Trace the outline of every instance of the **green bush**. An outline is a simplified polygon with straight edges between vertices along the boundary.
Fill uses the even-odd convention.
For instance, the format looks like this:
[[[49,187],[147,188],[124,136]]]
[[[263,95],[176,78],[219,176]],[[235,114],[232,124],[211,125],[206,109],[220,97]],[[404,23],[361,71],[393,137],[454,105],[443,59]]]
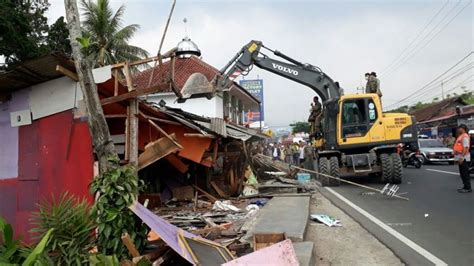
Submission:
[[[29,266],[34,265],[48,265],[52,264],[52,261],[48,259],[48,257],[44,255],[45,248],[54,229],[49,229],[42,238],[37,245],[33,248],[26,248],[21,246],[19,240],[13,238],[13,229],[11,225],[7,223],[4,219],[0,217],[0,265],[4,266],[15,265]]]
[[[91,184],[90,189],[91,193],[99,195],[92,209],[92,211],[98,225],[97,245],[100,253],[109,255],[114,254],[120,259],[129,258],[127,250],[121,241],[121,234],[127,232],[134,243],[139,250],[145,245],[147,233],[147,228],[134,214],[128,207],[137,199],[139,191],[143,188],[143,181],[139,180],[135,169],[129,166],[125,166],[112,169],[95,178]]]
[[[95,246],[95,239],[93,232],[96,225],[91,215],[89,204],[85,199],[81,200],[67,193],[63,193],[57,201],[54,197],[50,200],[44,200],[39,203],[39,211],[34,213],[31,222],[36,227],[30,231],[41,237],[46,234],[49,228],[55,228],[46,249],[55,265],[80,265],[87,261],[87,257],[90,249]]]

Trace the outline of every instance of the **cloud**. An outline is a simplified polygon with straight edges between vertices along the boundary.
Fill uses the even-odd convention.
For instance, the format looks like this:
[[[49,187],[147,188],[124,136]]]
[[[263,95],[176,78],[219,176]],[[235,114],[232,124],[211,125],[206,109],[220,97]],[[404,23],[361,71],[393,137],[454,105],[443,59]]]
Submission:
[[[334,1],[330,2],[308,1],[267,1],[255,3],[255,1],[178,1],[163,49],[165,51],[175,46],[185,34],[183,18],[188,18],[188,33],[201,49],[204,60],[219,69],[228,62],[241,47],[253,39],[260,40],[267,46],[280,51],[300,61],[310,63],[319,67],[334,79],[338,80],[347,93],[355,93],[357,87],[364,85],[363,74],[368,71],[381,72],[404,48],[444,2],[388,2]],[[396,71],[387,73],[381,79],[385,105],[392,103],[416,90],[447,69],[468,52],[472,50],[472,9],[468,8],[427,46]],[[246,78],[250,79],[258,77],[264,79],[265,115],[268,124],[275,126],[286,125],[294,121],[304,120],[308,117],[309,103],[315,93],[310,89],[255,67]],[[156,54],[169,10],[169,3],[149,1],[126,1],[125,24],[138,23],[143,27],[131,42],[146,49],[152,54]],[[61,12],[55,11],[57,2],[53,2],[51,9],[55,15]],[[114,8],[124,1],[114,2]],[[433,95],[439,92],[441,88],[437,88]]]

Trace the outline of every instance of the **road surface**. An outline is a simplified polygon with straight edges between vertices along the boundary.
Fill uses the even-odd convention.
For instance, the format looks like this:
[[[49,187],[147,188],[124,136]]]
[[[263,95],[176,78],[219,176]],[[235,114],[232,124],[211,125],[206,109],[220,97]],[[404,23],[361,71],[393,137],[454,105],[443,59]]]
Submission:
[[[321,192],[339,207],[352,216],[364,227],[372,233],[391,249],[406,263],[410,265],[431,265],[436,264],[463,265],[474,265],[474,193],[464,194],[457,193],[457,189],[462,186],[460,178],[457,172],[457,166],[441,165],[425,165],[420,169],[409,168],[404,170],[403,184],[401,184],[399,192],[411,200],[407,201],[392,198],[347,184],[327,189],[323,188]],[[358,180],[364,184],[381,189],[384,185]]]

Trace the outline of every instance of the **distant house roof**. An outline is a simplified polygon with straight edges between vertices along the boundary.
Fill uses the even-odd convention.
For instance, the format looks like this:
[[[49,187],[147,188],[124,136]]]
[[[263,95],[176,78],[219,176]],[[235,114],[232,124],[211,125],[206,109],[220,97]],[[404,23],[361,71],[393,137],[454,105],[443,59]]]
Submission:
[[[202,73],[210,82],[220,71],[194,55],[188,58],[176,58],[174,65],[174,81],[176,86],[181,89],[191,74],[196,73]],[[137,90],[144,89],[158,85],[171,76],[172,68],[171,60],[169,60],[164,62],[160,67],[158,66],[145,70],[135,74],[133,77],[133,84]],[[234,82],[231,88],[235,88],[241,90],[256,102],[261,103],[256,98],[238,84]],[[172,92],[171,88],[158,92],[161,93]],[[153,76],[151,84],[149,86],[150,78],[153,71]]]
[[[418,110],[412,113],[416,118],[417,122],[422,122],[435,119],[441,117],[447,117],[456,114],[456,106],[463,106],[467,103],[460,97],[452,97],[430,105],[424,108]]]
[[[8,94],[14,91],[51,80],[64,76],[60,72],[56,71],[56,67],[59,65],[71,71],[75,72],[74,63],[63,55],[57,54],[51,54],[23,62],[19,64],[9,71],[0,74],[0,94]]]

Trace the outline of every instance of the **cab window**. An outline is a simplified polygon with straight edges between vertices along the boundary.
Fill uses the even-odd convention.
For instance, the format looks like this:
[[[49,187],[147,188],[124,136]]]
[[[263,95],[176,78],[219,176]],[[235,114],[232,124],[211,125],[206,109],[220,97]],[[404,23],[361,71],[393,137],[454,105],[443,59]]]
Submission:
[[[377,111],[374,103],[372,99],[368,98],[364,98],[360,99],[353,99],[344,101],[342,107],[342,137],[345,138],[356,137],[360,137],[365,136],[370,128],[375,122],[377,119]]]

